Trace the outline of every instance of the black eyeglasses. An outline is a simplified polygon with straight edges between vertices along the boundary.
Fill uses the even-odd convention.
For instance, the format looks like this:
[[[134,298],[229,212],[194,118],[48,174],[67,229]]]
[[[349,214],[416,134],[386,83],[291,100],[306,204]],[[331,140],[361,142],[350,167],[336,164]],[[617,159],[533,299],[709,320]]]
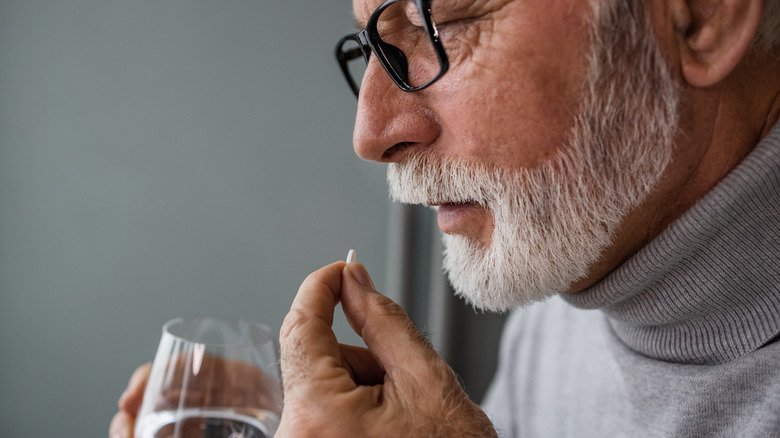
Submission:
[[[421,90],[431,85],[443,76],[449,68],[449,63],[431,12],[431,0],[387,0],[372,13],[365,29],[359,32],[345,36],[338,43],[336,49],[336,58],[347,81],[354,94],[358,95],[365,71],[372,52],[376,55],[380,63],[398,87],[405,91],[410,92]],[[410,18],[409,2],[415,2],[417,16]]]

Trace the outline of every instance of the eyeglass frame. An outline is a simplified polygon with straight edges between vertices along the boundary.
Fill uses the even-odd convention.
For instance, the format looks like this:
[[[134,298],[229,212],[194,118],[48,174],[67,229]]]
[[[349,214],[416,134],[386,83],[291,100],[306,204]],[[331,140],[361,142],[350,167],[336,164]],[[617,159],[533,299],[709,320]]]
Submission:
[[[407,80],[400,76],[393,66],[393,61],[398,62],[398,58],[390,59],[382,46],[389,46],[387,50],[396,50],[404,57],[400,59],[406,62],[406,57],[400,49],[382,40],[378,32],[377,23],[382,12],[400,0],[386,0],[370,16],[366,26],[362,31],[344,36],[337,44],[335,54],[340,67],[349,85],[356,97],[359,96],[360,85],[356,84],[349,70],[348,63],[362,54],[368,66],[371,54],[374,53],[385,71],[399,88],[406,92],[416,92],[428,87],[440,79],[449,70],[449,60],[440,38],[438,30],[432,17],[431,0],[415,0],[428,37],[433,46],[439,62],[440,70],[436,76],[424,84],[417,86],[412,86]],[[344,44],[350,41],[357,43],[358,47],[344,52],[343,48]]]

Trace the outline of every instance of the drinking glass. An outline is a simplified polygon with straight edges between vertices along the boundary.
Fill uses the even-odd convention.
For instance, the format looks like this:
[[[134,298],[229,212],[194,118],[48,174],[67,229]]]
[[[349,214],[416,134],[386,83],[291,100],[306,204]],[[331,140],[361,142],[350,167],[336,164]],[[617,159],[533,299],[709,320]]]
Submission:
[[[199,437],[206,438],[256,438],[273,436],[278,426],[282,403],[282,395],[278,355],[273,334],[267,326],[241,320],[207,318],[179,318],[168,322],[163,326],[162,337],[154,360],[134,432],[137,438]]]

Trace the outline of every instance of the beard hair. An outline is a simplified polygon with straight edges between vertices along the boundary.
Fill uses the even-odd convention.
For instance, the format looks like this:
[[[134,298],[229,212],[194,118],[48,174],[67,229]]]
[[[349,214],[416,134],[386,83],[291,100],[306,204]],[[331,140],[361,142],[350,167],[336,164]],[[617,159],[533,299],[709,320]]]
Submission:
[[[414,152],[388,167],[388,182],[392,199],[405,203],[454,202],[477,202],[492,212],[494,225],[490,243],[484,245],[460,235],[444,235],[444,268],[456,293],[476,308],[492,311],[505,311],[564,292],[587,275],[589,269],[612,242],[616,230],[627,213],[645,199],[657,183],[671,158],[674,136],[677,130],[679,91],[652,33],[645,2],[625,2],[618,0],[594,6],[587,77],[582,99],[566,142],[555,157],[534,168],[510,170],[491,165],[439,158],[426,151]]]

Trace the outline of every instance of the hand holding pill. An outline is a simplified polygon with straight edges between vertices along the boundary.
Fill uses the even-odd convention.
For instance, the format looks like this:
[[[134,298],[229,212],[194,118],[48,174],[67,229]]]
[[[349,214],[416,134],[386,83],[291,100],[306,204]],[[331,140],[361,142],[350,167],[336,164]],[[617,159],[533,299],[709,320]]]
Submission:
[[[452,371],[415,327],[401,307],[377,291],[365,267],[355,261],[355,253],[351,250],[347,262],[337,262],[324,267],[309,275],[303,283],[282,326],[280,336],[285,404],[277,436],[404,436],[410,434],[428,436],[496,436],[488,417],[465,394]],[[331,328],[335,307],[340,301],[351,328],[366,341],[367,348],[344,345],[338,342]]]

